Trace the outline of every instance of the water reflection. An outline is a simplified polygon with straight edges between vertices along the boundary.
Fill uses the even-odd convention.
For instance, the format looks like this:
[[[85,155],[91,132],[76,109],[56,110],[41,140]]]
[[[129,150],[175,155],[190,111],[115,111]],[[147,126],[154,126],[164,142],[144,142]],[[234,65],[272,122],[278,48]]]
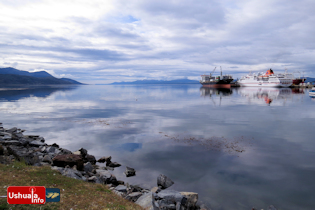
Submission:
[[[254,206],[258,209],[265,209],[270,203],[281,209],[298,209],[309,210],[314,209],[315,169],[315,144],[313,140],[315,117],[314,106],[308,95],[298,91],[297,95],[290,89],[252,90],[247,88],[233,89],[218,89],[202,88],[198,85],[174,85],[108,86],[81,86],[72,90],[47,90],[46,94],[38,94],[41,90],[33,90],[13,100],[9,98],[20,94],[13,92],[2,92],[0,107],[1,120],[6,128],[16,126],[27,130],[25,134],[38,134],[44,136],[48,144],[56,143],[63,147],[73,151],[83,147],[98,158],[102,156],[112,156],[113,160],[123,164],[113,172],[117,177],[131,184],[141,184],[149,189],[156,185],[156,177],[161,173],[165,174],[176,182],[170,189],[185,191],[194,191],[199,193],[199,199],[207,204],[212,210],[250,209]],[[137,176],[126,178],[123,174],[126,165],[137,170]],[[225,106],[213,106],[212,98],[217,103],[221,99]],[[273,100],[270,107],[265,105],[265,96]],[[285,101],[288,106],[272,106]]]
[[[202,87],[200,88],[201,96],[206,97],[212,97],[213,95],[220,96],[229,96],[234,93],[233,92],[232,89],[228,88],[214,88]]]
[[[264,101],[265,104],[270,105],[276,101],[284,103],[289,99],[292,99],[292,95],[295,94],[304,94],[304,92],[303,91],[289,88],[269,88],[241,87],[242,88],[238,88],[238,94],[239,94],[243,97],[247,98],[248,100],[252,102],[257,101]]]
[[[221,106],[222,104],[222,98],[224,97],[231,96],[233,93],[232,89],[228,88],[215,88],[205,87],[201,87],[200,90],[201,96],[205,98],[210,98],[214,106],[219,105],[217,106]],[[217,97],[219,97],[219,102],[214,99]]]
[[[60,86],[56,85],[56,86],[22,86],[11,87],[13,86],[7,87],[0,87],[0,101],[5,101],[3,100],[10,101],[16,101],[21,99],[24,98],[32,97],[45,98],[58,91],[68,91],[76,89],[78,86],[73,85],[68,85]]]

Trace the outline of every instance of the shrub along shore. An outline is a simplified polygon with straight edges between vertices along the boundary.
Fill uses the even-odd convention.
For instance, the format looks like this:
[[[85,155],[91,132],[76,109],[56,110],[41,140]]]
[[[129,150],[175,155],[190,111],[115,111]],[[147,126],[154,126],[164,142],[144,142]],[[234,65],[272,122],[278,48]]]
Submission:
[[[55,143],[51,145],[47,145],[43,137],[36,135],[23,135],[24,130],[15,127],[8,129],[3,128],[2,123],[0,123],[0,175],[1,179],[0,190],[0,196],[6,195],[6,188],[9,186],[44,186],[48,188],[61,188],[61,202],[57,203],[49,203],[41,205],[41,209],[155,209],[175,209],[179,210],[198,209],[206,209],[205,207],[197,205],[198,198],[198,194],[193,192],[180,192],[166,189],[175,183],[166,176],[162,174],[157,177],[157,186],[151,189],[144,189],[138,186],[134,186],[119,180],[117,180],[113,172],[115,167],[121,166],[119,163],[111,161],[111,157],[103,157],[98,160],[85,149],[82,148],[74,152],[61,148]],[[0,209],[34,209],[38,208],[38,205],[8,205],[5,198],[0,198]],[[136,170],[130,167],[126,167],[125,176],[136,176]],[[96,162],[106,163],[106,167],[99,167]]]

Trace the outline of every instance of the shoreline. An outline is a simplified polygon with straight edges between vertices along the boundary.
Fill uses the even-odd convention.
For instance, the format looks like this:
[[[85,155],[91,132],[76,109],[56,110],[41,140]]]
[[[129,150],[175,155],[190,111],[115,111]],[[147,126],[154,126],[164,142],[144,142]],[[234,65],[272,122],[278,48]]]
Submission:
[[[174,184],[173,180],[162,174],[157,177],[157,185],[151,189],[146,189],[117,179],[114,173],[115,168],[122,165],[112,161],[112,156],[102,157],[98,160],[85,149],[81,147],[79,150],[72,152],[64,148],[60,148],[58,144],[54,143],[50,145],[46,144],[44,138],[38,135],[23,135],[24,130],[14,127],[9,129],[5,129],[0,121],[0,164],[9,164],[16,160],[32,166],[48,166],[52,170],[61,174],[61,175],[86,182],[105,185],[109,190],[117,195],[134,203],[147,210],[171,209],[190,210],[204,210],[211,209],[203,204],[198,204],[198,193],[192,192],[182,192],[166,189]],[[136,170],[130,167],[126,166],[125,177],[136,176]],[[266,209],[271,210],[277,210],[272,204]],[[104,168],[96,164],[98,162],[106,165]],[[255,207],[250,210],[257,210]]]
[[[15,160],[20,161],[24,161],[27,165],[38,166],[50,166],[52,170],[58,171],[62,175],[87,182],[102,184],[106,185],[111,191],[120,196],[139,205],[145,209],[172,209],[175,207],[182,210],[191,209],[199,209],[206,210],[206,206],[200,206],[197,204],[198,198],[198,193],[192,192],[180,192],[166,189],[175,183],[166,176],[161,173],[157,178],[157,186],[150,189],[145,189],[138,186],[129,185],[123,181],[117,180],[113,172],[115,168],[122,165],[111,161],[111,156],[107,157],[103,157],[98,160],[92,155],[90,155],[86,149],[82,148],[74,152],[61,148],[55,143],[51,145],[47,145],[44,138],[38,135],[23,135],[24,130],[15,127],[8,129],[4,128],[0,122],[0,164],[8,164]],[[136,176],[136,170],[126,166],[125,177]],[[95,162],[106,163],[106,167],[99,167]]]

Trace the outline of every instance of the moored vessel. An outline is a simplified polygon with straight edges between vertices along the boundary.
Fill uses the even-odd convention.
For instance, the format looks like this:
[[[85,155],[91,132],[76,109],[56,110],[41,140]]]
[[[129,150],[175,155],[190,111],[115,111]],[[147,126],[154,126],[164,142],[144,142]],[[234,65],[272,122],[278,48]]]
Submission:
[[[242,77],[237,83],[241,86],[251,86],[270,87],[288,87],[292,85],[294,76],[291,74],[286,74],[288,73],[282,74],[274,74],[273,70],[269,69],[266,73],[258,73],[257,76],[254,72],[254,74],[251,73],[247,75]]]
[[[300,85],[300,84],[305,82],[306,79],[304,78],[295,78],[292,83],[295,85]]]
[[[216,66],[213,71],[208,75],[201,75],[201,78],[200,82],[203,86],[204,87],[222,88],[229,88],[231,87],[230,83],[234,80],[233,79],[231,75],[222,75],[222,69],[220,66],[221,70],[221,75],[217,76],[212,76],[212,75],[216,69]]]
[[[315,87],[313,87],[309,92],[309,96],[315,97]]]

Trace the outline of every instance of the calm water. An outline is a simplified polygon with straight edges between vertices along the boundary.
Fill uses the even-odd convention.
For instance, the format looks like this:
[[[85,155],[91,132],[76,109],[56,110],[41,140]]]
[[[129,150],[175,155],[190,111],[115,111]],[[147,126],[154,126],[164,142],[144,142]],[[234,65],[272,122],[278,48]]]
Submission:
[[[238,209],[243,210],[253,208],[266,209],[271,203],[279,209],[311,209],[315,209],[315,108],[315,101],[308,96],[308,90],[242,88],[229,90],[205,89],[197,85],[184,85],[94,86],[90,85],[70,88],[30,88],[0,89],[0,120],[6,128],[17,127],[28,130],[24,134],[41,134],[49,144],[56,143],[65,148],[74,151],[82,147],[98,158],[102,156],[112,156],[112,160],[123,164],[113,172],[119,179],[148,188],[155,186],[157,177],[161,172],[171,178],[176,183],[169,189],[199,192],[199,200],[214,210]],[[134,167],[138,173],[136,177],[125,178],[123,174],[125,166]]]

